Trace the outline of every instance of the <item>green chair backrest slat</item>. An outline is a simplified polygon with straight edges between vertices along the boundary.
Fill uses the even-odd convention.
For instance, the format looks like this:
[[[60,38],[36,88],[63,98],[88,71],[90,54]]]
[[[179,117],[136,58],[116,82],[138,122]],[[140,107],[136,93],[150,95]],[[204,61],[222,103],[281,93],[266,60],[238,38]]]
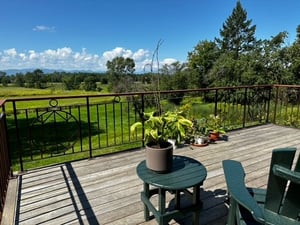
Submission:
[[[281,212],[284,215],[295,219],[299,219],[300,213],[300,184],[298,183],[291,182],[288,189]],[[300,172],[300,157],[299,155],[294,171],[296,172]]]
[[[282,149],[277,149],[273,150],[269,174],[269,176],[267,188],[266,199],[265,208],[271,210],[271,211],[279,213],[282,205],[282,201],[285,195],[286,186],[288,181],[287,180],[277,176],[273,174],[273,165],[277,164],[278,165],[282,166],[288,169],[292,169],[291,168],[296,150],[296,148],[280,148]]]

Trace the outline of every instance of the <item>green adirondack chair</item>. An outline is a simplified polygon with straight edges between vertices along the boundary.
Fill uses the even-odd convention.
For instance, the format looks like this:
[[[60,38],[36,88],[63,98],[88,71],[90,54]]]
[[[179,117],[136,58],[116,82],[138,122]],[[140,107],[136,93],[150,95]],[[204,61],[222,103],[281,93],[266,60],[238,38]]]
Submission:
[[[227,224],[230,225],[260,224],[277,225],[300,225],[300,156],[293,167],[293,162],[297,148],[282,148],[273,150],[269,174],[267,189],[247,188],[244,183],[245,173],[243,168],[240,162],[232,160],[224,160],[222,163],[228,191],[230,202]]]

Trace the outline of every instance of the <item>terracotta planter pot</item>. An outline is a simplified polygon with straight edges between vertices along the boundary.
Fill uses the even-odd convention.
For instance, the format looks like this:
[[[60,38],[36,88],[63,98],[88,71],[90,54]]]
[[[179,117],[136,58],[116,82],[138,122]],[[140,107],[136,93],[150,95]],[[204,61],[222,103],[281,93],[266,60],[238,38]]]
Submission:
[[[157,146],[154,146],[150,144],[147,144],[145,149],[146,155],[146,164],[147,168],[155,172],[160,173],[166,173],[170,171],[171,171],[172,167],[173,155],[173,146],[171,143],[167,142],[165,147],[157,148]]]
[[[219,140],[220,138],[220,134],[217,132],[210,132],[210,137],[209,135],[210,140],[215,141]]]

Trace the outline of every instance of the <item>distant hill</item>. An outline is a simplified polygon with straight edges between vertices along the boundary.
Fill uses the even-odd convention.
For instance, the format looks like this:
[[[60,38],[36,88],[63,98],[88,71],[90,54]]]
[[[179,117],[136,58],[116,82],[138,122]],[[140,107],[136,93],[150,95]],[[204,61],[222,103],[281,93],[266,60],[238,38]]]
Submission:
[[[74,73],[78,72],[95,73],[102,73],[101,71],[95,72],[97,71],[85,70],[71,70],[73,71],[66,70],[62,70],[46,69],[40,69],[42,70],[44,74],[48,74],[56,72],[69,72]],[[8,75],[14,75],[18,73],[26,74],[28,72],[32,72],[37,69],[15,69],[1,70],[0,68],[0,71],[4,72]]]
[[[8,75],[14,75],[18,73],[26,74],[28,72],[32,72],[37,69],[9,69],[7,70],[0,70],[0,71],[4,72]],[[52,73],[56,71],[63,72],[63,70],[57,70],[45,69],[41,69],[45,74]]]

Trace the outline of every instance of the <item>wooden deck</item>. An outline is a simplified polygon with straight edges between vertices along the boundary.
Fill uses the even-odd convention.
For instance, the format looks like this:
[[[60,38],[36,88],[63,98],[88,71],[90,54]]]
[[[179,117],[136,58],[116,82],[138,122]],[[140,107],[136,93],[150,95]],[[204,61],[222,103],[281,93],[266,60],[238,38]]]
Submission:
[[[144,150],[133,151],[96,158],[91,160],[86,160],[30,171],[18,177],[19,178],[11,181],[15,184],[19,192],[16,203],[15,224],[19,225],[48,224],[94,224],[109,225],[139,224],[147,225],[158,224],[154,219],[148,222],[144,222],[143,211],[143,206],[140,200],[140,193],[143,187],[141,180],[137,176],[135,171],[138,163],[144,159]],[[220,141],[205,147],[187,147],[176,149],[174,153],[191,157],[200,161],[207,167],[208,175],[201,192],[201,198],[204,204],[200,216],[200,225],[214,225],[225,224],[228,207],[226,203],[226,189],[221,162],[225,159],[233,159],[241,161],[247,174],[246,179],[248,186],[265,187],[268,173],[271,151],[275,148],[292,146],[300,148],[300,130],[272,125],[265,125],[228,133],[229,141]],[[170,224],[191,224],[189,218],[179,221],[170,220]],[[172,206],[171,196],[167,196]],[[12,206],[7,203],[7,207]]]

